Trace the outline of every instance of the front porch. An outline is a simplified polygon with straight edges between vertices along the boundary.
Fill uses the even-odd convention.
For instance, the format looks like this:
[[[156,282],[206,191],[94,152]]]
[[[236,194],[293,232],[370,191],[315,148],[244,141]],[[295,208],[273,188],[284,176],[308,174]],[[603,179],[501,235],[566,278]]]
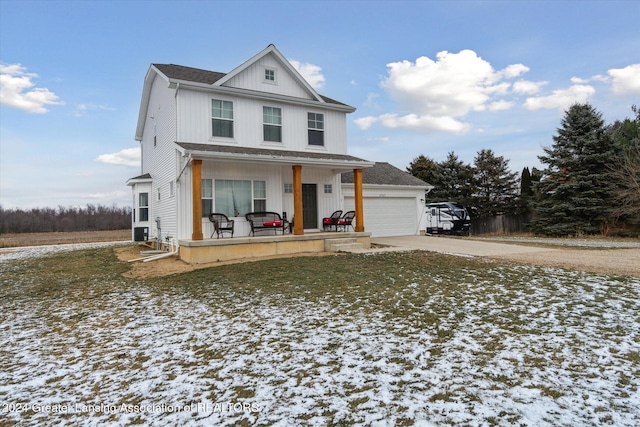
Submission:
[[[179,255],[180,259],[190,264],[200,264],[248,258],[288,255],[300,253],[317,253],[335,250],[338,248],[335,243],[347,239],[354,240],[364,248],[371,248],[370,233],[364,232],[318,232],[301,235],[290,234],[280,235],[268,235],[252,237],[227,237],[218,239],[212,238],[199,240],[187,239],[179,241]]]

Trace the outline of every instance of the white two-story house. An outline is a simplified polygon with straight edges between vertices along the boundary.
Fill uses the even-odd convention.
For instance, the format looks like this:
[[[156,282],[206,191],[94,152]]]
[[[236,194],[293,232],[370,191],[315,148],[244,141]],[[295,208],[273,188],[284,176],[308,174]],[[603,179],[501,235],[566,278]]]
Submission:
[[[247,212],[274,211],[294,220],[293,234],[302,235],[307,231],[322,230],[322,218],[339,209],[345,209],[345,198],[349,209],[356,211],[356,233],[365,231],[365,201],[363,197],[363,170],[374,167],[375,163],[347,155],[347,117],[355,108],[318,94],[272,44],[227,74],[170,64],[152,64],[146,74],[135,137],[141,144],[141,175],[127,180],[133,191],[133,221],[134,239],[140,240],[136,233],[146,232],[144,238],[172,237],[193,241],[211,238],[213,226],[208,217],[211,212],[222,213],[235,220],[235,236],[248,236],[250,230],[244,216]],[[424,197],[425,183],[418,181],[412,189],[414,221],[420,211],[417,198]],[[351,177],[348,183],[342,184],[342,175],[347,171]]]

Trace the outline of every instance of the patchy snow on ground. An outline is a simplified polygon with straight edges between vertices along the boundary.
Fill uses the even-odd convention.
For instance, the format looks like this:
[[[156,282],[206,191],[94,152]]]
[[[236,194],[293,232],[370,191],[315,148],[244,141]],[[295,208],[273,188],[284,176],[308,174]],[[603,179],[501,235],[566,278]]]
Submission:
[[[130,245],[131,241],[116,241],[114,242],[104,242],[82,243],[63,244],[51,245],[27,246],[0,248],[0,262],[4,261],[25,259],[43,256],[61,252],[67,252],[85,249],[100,248],[112,246],[119,246]]]
[[[241,425],[310,426],[343,425],[389,426],[404,425],[521,425],[525,426],[640,425],[640,285],[638,281],[531,267],[495,267],[491,281],[464,280],[456,286],[444,286],[425,297],[426,281],[422,278],[397,291],[398,313],[377,309],[363,289],[361,299],[328,293],[317,298],[218,286],[214,280],[197,291],[156,292],[148,282],[87,284],[91,291],[81,298],[42,298],[21,294],[0,301],[0,425],[50,426],[67,425]],[[439,283],[443,278],[433,275],[427,284]],[[2,283],[7,288],[27,285]]]

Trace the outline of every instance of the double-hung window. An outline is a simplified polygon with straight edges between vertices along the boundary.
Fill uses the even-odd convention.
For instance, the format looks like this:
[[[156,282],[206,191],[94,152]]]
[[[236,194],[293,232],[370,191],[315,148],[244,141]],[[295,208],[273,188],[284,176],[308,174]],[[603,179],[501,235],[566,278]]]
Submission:
[[[145,222],[149,220],[149,193],[145,192],[143,193],[139,193],[139,201],[138,205],[139,211],[139,222]]]
[[[213,213],[213,187],[211,179],[202,179],[201,190],[202,214],[202,216],[208,218],[211,213]]]
[[[253,181],[253,211],[258,212],[266,211],[266,181],[261,181],[255,180],[257,181]]]
[[[314,113],[308,112],[308,145],[324,146],[324,115],[319,113]]]
[[[263,106],[263,125],[264,141],[277,142],[282,142],[282,113],[280,108],[273,107],[269,107]]]
[[[216,137],[234,138],[233,125],[233,102],[213,99],[212,102],[212,135]]]

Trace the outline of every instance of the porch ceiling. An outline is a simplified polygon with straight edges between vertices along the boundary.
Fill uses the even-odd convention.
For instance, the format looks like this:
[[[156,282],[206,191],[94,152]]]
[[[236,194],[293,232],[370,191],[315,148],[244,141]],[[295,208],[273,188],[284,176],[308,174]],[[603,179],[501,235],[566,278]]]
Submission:
[[[207,144],[176,142],[185,155],[204,160],[224,160],[269,162],[286,165],[308,165],[332,168],[342,170],[349,170],[357,168],[368,168],[373,166],[374,162],[347,155],[322,152],[306,152],[285,150],[256,148]]]

